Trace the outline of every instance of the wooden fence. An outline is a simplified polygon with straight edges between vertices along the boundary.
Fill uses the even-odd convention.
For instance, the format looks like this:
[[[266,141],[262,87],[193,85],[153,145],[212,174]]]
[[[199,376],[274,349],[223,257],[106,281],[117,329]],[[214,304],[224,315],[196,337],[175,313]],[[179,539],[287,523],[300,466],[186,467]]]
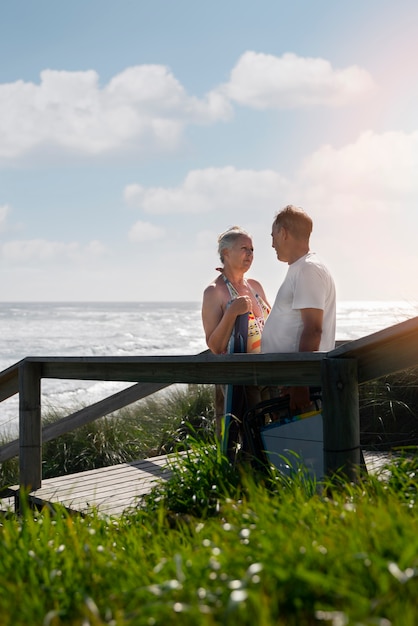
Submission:
[[[0,374],[0,402],[15,394],[19,393],[19,439],[0,448],[0,462],[19,454],[20,486],[33,490],[42,487],[42,441],[47,441],[136,401],[174,383],[262,385],[322,386],[323,399],[324,466],[328,475],[342,468],[349,479],[355,479],[360,461],[360,436],[358,385],[418,365],[418,317],[406,321],[355,341],[344,344],[327,353],[257,354],[213,355],[207,351],[195,356],[113,357],[27,357]],[[42,430],[41,421],[41,380],[45,378],[135,382],[129,388],[64,418]]]

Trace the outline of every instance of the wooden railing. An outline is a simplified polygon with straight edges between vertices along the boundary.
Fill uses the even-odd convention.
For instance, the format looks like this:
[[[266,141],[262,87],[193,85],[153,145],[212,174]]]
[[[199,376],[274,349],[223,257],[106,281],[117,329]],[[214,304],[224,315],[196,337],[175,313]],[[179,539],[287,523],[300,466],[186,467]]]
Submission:
[[[0,448],[0,462],[19,454],[20,472],[20,485],[32,489],[40,488],[42,480],[42,441],[47,441],[118,409],[174,383],[200,383],[247,385],[266,385],[321,386],[323,399],[324,465],[326,472],[330,474],[342,468],[349,479],[355,479],[360,461],[360,439],[358,385],[392,373],[418,365],[418,317],[409,320],[355,341],[345,344],[327,353],[260,354],[213,355],[207,351],[195,356],[111,357],[28,357],[0,374],[0,401],[19,392],[19,439]],[[42,429],[41,424],[41,382],[43,378],[135,382],[136,384]]]

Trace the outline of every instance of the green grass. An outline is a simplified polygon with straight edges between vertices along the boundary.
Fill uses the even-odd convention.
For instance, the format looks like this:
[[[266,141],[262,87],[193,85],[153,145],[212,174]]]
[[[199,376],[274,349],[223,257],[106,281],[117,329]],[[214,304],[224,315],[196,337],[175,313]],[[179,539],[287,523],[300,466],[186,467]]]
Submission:
[[[263,476],[243,466],[233,467],[221,454],[213,438],[213,389],[198,386],[153,398],[82,428],[44,447],[44,476],[81,470],[186,448],[188,452],[174,468],[171,480],[156,487],[139,507],[116,519],[74,516],[61,512],[23,510],[21,517],[8,514],[0,517],[0,625],[44,625],[180,625],[333,626],[414,626],[417,622],[416,599],[418,595],[417,475],[418,471],[417,449],[412,448],[387,468],[384,481],[370,475],[356,485],[337,481],[321,487],[306,479],[301,471],[291,480],[275,472]],[[393,415],[399,429],[399,407],[408,406],[408,419],[416,420],[416,371],[414,379],[408,378],[401,396],[396,381],[383,381],[361,392],[362,409],[373,410],[378,423],[386,421],[385,438],[390,430]],[[1,469],[2,484],[7,484],[4,463]]]
[[[370,476],[359,484],[328,485],[322,490],[297,474],[294,480],[284,479],[277,472],[265,477],[227,464],[215,444],[196,444],[175,468],[171,481],[158,487],[143,506],[114,520],[27,511],[20,518],[4,517],[0,527],[0,625],[77,625],[222,625],[265,626],[346,625],[415,626],[418,588],[417,481],[418,457],[404,458],[392,465],[386,482]]]

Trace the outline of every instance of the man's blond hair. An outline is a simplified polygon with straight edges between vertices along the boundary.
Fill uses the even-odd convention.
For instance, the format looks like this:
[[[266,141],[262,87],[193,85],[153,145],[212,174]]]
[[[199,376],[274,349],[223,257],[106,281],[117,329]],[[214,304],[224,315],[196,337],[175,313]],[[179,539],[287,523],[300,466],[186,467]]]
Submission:
[[[287,205],[279,212],[277,214],[272,226],[278,230],[282,227],[286,228],[295,239],[308,241],[312,231],[313,225],[312,219],[309,216],[302,208],[291,205]]]

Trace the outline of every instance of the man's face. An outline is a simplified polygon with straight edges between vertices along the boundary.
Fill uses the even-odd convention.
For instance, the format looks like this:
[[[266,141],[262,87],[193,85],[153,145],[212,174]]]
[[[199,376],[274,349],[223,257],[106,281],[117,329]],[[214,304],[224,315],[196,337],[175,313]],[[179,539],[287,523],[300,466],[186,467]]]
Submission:
[[[272,236],[272,247],[275,249],[278,260],[282,261],[286,261],[285,245],[286,235],[286,229],[280,226],[278,227],[273,224],[271,236]]]

